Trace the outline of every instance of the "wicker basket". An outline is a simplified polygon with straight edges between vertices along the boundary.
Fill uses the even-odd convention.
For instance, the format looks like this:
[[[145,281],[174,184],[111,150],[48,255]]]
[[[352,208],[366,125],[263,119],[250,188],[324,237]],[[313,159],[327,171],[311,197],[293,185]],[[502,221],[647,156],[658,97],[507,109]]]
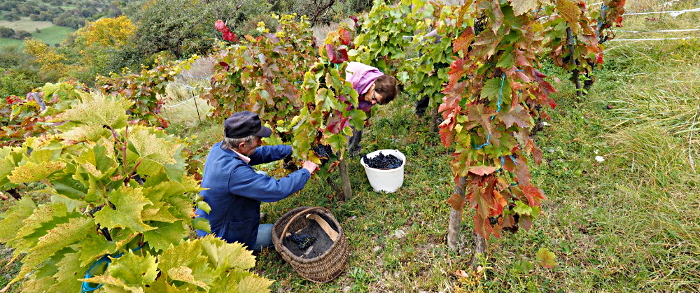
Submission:
[[[337,221],[328,209],[320,207],[299,207],[288,212],[278,219],[272,229],[272,242],[284,260],[288,262],[296,272],[304,278],[317,283],[329,282],[337,277],[346,269],[349,252],[348,241]],[[302,233],[316,237],[316,241],[308,248],[303,250],[285,237],[291,233]]]

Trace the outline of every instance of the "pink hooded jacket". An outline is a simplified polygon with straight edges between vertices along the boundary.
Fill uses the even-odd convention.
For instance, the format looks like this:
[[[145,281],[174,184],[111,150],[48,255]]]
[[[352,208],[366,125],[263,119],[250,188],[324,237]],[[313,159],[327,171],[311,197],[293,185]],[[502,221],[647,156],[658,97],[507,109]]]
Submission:
[[[371,66],[366,65],[362,63],[356,62],[349,62],[346,68],[346,80],[350,82],[355,90],[361,95],[367,92],[371,85],[376,79],[384,74],[376,68]]]

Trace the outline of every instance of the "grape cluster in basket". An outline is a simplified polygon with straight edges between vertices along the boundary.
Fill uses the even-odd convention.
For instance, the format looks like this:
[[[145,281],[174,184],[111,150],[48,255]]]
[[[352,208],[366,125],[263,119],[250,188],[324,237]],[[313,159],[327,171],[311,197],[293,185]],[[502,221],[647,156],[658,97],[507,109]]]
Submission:
[[[286,239],[295,243],[298,244],[299,248],[301,249],[305,249],[312,245],[315,242],[316,238],[308,235],[306,235],[295,233],[291,233],[290,235],[286,236]]]
[[[371,158],[370,158],[365,155],[361,155],[362,159],[367,166],[372,168],[379,169],[394,169],[399,167],[402,165],[403,161],[395,156],[391,154],[385,156],[381,151],[379,154]]]

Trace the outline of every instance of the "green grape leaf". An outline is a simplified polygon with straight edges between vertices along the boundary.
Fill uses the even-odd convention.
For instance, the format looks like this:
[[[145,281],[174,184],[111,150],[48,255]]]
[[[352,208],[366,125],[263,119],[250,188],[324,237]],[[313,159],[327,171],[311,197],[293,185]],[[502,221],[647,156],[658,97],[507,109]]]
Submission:
[[[28,217],[22,221],[22,225],[17,231],[16,235],[9,243],[11,246],[16,248],[18,253],[24,249],[28,249],[35,246],[38,242],[39,238],[47,234],[49,230],[53,228],[56,224],[65,223],[67,215],[67,207],[63,204],[47,204],[40,206]]]
[[[500,57],[496,66],[498,67],[505,68],[510,68],[514,66],[515,64],[513,56],[513,48],[511,47],[505,50],[501,53],[501,57]],[[503,91],[506,92],[510,92],[508,91]]]
[[[202,210],[208,214],[211,210],[211,208],[209,204],[205,201],[203,200],[199,200],[201,201],[197,201],[197,208],[201,209]]]
[[[46,292],[79,292],[81,289],[81,283],[76,280],[83,275],[85,271],[83,267],[75,265],[78,261],[78,253],[66,253],[56,265],[58,271],[51,277],[49,279],[53,278],[57,282]]]
[[[110,275],[102,275],[89,278],[78,279],[78,281],[85,282],[94,283],[103,285],[103,290],[107,292],[143,292],[143,290],[138,290],[141,288],[131,287],[124,283],[121,279],[114,277]]]
[[[8,178],[11,182],[15,184],[28,183],[40,181],[46,178],[55,172],[59,171],[64,169],[66,165],[65,162],[59,161],[47,161],[38,163],[28,162],[21,166],[16,167]]]
[[[225,271],[231,268],[237,268],[245,270],[253,268],[255,265],[255,256],[240,243],[228,243],[211,235],[199,239],[203,250],[203,251],[215,268]]]
[[[58,178],[54,178],[51,182],[53,184],[53,188],[58,194],[66,197],[72,199],[79,200],[85,197],[87,193],[87,189],[81,182],[74,179],[69,175]]]
[[[26,196],[21,199],[6,212],[3,214],[4,218],[0,222],[0,242],[5,243],[9,242],[13,238],[14,238],[20,229],[26,225],[24,221],[25,219],[29,218],[37,207],[30,197]]]
[[[516,205],[513,209],[513,211],[520,215],[531,215],[532,211],[532,209],[530,206],[525,203],[521,201],[516,201]]]
[[[207,291],[209,290],[210,286],[205,283],[198,278],[192,268],[185,266],[181,266],[177,267],[171,268],[167,270],[167,274],[170,279],[187,283],[195,285]]]
[[[178,221],[173,223],[157,222],[151,222],[149,223],[154,229],[144,232],[144,241],[148,243],[150,247],[157,251],[162,251],[173,245],[178,243],[187,237],[189,231],[182,221]]]
[[[126,111],[131,107],[132,102],[121,99],[111,99],[101,95],[89,95],[87,94],[82,96],[82,102],[75,105],[71,108],[58,115],[58,117],[48,122],[57,122],[70,121],[90,125],[102,127],[104,125],[110,126],[114,129],[120,128],[126,126],[127,118]],[[73,127],[72,123],[67,123],[60,127],[61,130]]]
[[[194,229],[200,230],[204,231],[208,233],[211,233],[211,229],[209,221],[204,218],[198,217],[194,219],[193,218],[192,224]]]
[[[46,290],[55,284],[55,281],[51,278],[38,278],[31,277],[22,281],[22,292],[47,292]]]
[[[65,141],[74,142],[95,141],[110,134],[109,130],[102,127],[102,125],[97,125],[90,124],[86,125],[82,125],[73,127],[68,130],[64,130],[59,136]]]
[[[80,266],[84,267],[88,265],[98,259],[102,256],[109,253],[117,250],[117,246],[114,241],[108,241],[102,236],[96,233],[89,233],[83,236],[84,237],[80,244],[80,248],[78,252],[80,256],[79,260],[80,262]]]
[[[84,217],[70,219],[67,223],[57,225],[54,229],[49,230],[47,234],[39,238],[37,245],[31,248],[23,260],[23,264],[17,276],[12,282],[18,281],[26,274],[33,270],[44,261],[52,256],[57,252],[65,247],[81,240],[87,233],[91,233],[95,228],[94,222],[90,218]]]
[[[120,257],[118,258],[113,258],[111,264],[108,268],[106,274],[116,277],[125,283],[133,286],[135,285],[141,287],[148,285],[154,282],[158,274],[156,261],[156,257],[146,253],[144,256],[140,256],[129,250]]]
[[[541,265],[547,268],[552,268],[557,265],[555,260],[556,256],[553,252],[550,251],[546,248],[541,248],[537,251],[536,256],[537,260],[539,261]]]
[[[484,83],[484,85],[481,94],[481,98],[484,99],[489,99],[493,101],[497,100],[501,91],[501,82],[502,84],[501,78],[493,78],[488,80]]]
[[[170,205],[164,202],[159,202],[154,205],[149,205],[143,210],[142,215],[142,221],[155,221],[172,223],[178,220],[178,218],[171,214],[168,209]]]
[[[223,283],[222,289],[231,288],[236,288],[235,292],[256,293],[266,293],[270,292],[269,286],[272,286],[273,281],[253,274],[249,272],[241,272],[237,271],[230,274],[233,275],[236,273],[240,274],[240,276],[231,277],[231,275],[227,280],[227,282]],[[221,292],[229,292],[227,291],[218,291]]]
[[[22,153],[26,153],[26,148],[12,147],[5,147],[0,149],[0,187],[2,187],[9,183],[9,176],[14,169],[23,158]]]
[[[172,164],[176,163],[175,159],[173,158],[181,146],[180,144],[176,144],[159,137],[148,129],[144,127],[135,127],[129,131],[130,150],[134,152],[137,158],[145,158],[161,164]],[[130,154],[130,159],[133,158],[134,154]]]
[[[95,220],[100,225],[111,229],[116,228],[128,228],[138,232],[143,232],[154,228],[144,223],[141,215],[144,206],[152,203],[143,196],[141,188],[121,187],[109,193],[109,199],[116,209],[106,206],[94,214]]]

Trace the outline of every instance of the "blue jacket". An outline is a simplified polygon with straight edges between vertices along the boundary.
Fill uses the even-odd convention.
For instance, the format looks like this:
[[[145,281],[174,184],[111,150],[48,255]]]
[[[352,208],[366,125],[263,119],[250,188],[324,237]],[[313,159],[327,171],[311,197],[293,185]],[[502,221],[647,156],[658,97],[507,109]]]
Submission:
[[[250,157],[249,165],[234,152],[223,148],[221,141],[211,148],[206,160],[201,184],[204,189],[200,193],[211,208],[210,214],[197,208],[196,214],[207,219],[210,223],[212,233],[230,243],[239,242],[251,248],[255,245],[260,218],[260,202],[274,202],[285,198],[302,189],[310,177],[309,171],[302,168],[280,179],[257,173],[251,165],[266,163],[282,159],[292,153],[292,146],[286,145],[264,146],[258,147]],[[196,230],[199,237],[207,235],[206,231]]]

